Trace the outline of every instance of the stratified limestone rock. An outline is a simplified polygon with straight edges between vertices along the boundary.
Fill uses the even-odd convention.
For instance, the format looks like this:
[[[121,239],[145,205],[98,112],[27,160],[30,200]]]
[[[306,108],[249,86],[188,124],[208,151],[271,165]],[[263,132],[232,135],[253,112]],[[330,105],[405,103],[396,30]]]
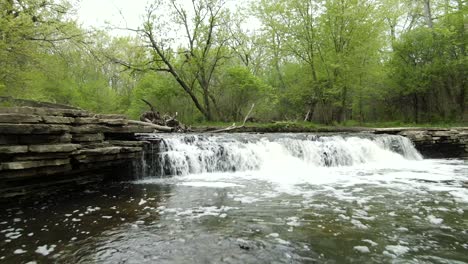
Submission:
[[[128,120],[124,119],[99,119],[100,122],[99,123],[112,126],[124,126],[128,124]]]
[[[122,115],[95,115],[83,110],[69,109],[22,107],[14,107],[12,108],[0,108],[0,197],[22,195],[39,191],[48,191],[66,184],[84,184],[102,180],[104,175],[115,177],[122,173],[126,173],[134,160],[140,157],[144,143],[127,141],[124,140],[136,140],[135,133],[146,133],[153,132],[154,128],[143,125],[129,125],[126,117]],[[111,139],[119,141],[108,141]]]
[[[19,144],[29,145],[40,144],[49,144],[66,143],[70,143],[72,138],[71,134],[67,133],[63,133],[65,134],[52,134],[46,135],[48,134],[39,135],[35,134],[31,135],[20,135],[18,136],[18,140]]]
[[[92,124],[97,124],[101,121],[97,118],[93,117],[78,117],[74,119],[74,123],[77,124],[81,125]]]
[[[103,148],[85,149],[79,150],[73,153],[75,155],[102,155],[117,154],[121,152],[121,147],[105,147]]]
[[[427,131],[413,130],[407,130],[409,131],[404,131],[398,134],[407,137],[413,141],[413,142],[418,141],[428,141],[432,140],[431,135],[429,135]]]
[[[121,146],[121,153],[130,153],[141,152],[143,150],[142,147],[137,147],[125,146]]]
[[[72,167],[68,162],[63,165],[48,167],[40,167],[32,168],[21,170],[10,170],[0,171],[0,180],[16,180],[34,177],[41,177],[49,175],[60,174],[66,173],[72,171]],[[45,184],[48,182],[44,182]]]
[[[9,113],[30,115],[49,116],[55,116],[76,117],[86,117],[90,116],[89,112],[83,110],[67,109],[44,108],[24,107],[8,107],[6,108],[0,108],[0,113]]]
[[[132,152],[128,152],[130,153],[122,153],[107,155],[80,155],[75,157],[75,158],[80,164],[85,163],[94,163],[106,161],[112,161],[130,159],[135,158],[137,157],[136,153]]]
[[[71,124],[75,119],[70,117],[52,116],[46,116],[42,117],[44,123],[51,124]]]
[[[71,141],[71,135],[67,133],[63,134],[44,134],[40,135],[36,134],[28,135],[6,134],[3,134],[2,135],[0,131],[0,145],[21,145],[44,144],[68,143],[72,142]]]
[[[0,166],[0,171],[7,170],[22,170],[41,167],[56,166],[65,165],[70,163],[70,159],[56,159],[52,160],[47,160],[29,161],[7,162],[2,163]]]
[[[106,141],[102,141],[104,142],[83,142],[82,141],[80,150],[88,149],[105,148],[115,146]]]
[[[16,145],[18,146],[0,146],[0,154],[17,154],[24,153],[28,152],[28,146]]]
[[[468,151],[465,150],[466,144],[464,133],[468,133],[468,129],[464,128],[433,128],[415,129],[401,128],[401,132],[397,132],[397,134],[407,137],[413,142],[418,150],[427,158],[441,158],[462,157],[468,155]],[[392,131],[397,131],[394,127]]]
[[[29,146],[29,152],[41,153],[45,153],[64,152],[72,152],[76,150],[81,146],[77,144],[50,144],[48,145],[33,145]]]
[[[32,115],[21,114],[11,113],[0,113],[0,123],[18,123],[16,124],[23,123],[38,123],[42,121],[42,119],[40,116]]]
[[[96,114],[92,116],[99,119],[126,119],[128,118],[124,115],[112,114]]]
[[[143,141],[129,141],[113,140],[109,140],[108,142],[113,145],[116,146],[121,146],[136,147],[140,147],[144,146],[147,142]]]
[[[117,127],[109,127],[107,131],[104,133],[115,134],[124,134],[143,133],[150,133],[154,132],[154,128],[147,126],[127,125],[129,126]]]
[[[86,134],[103,133],[107,132],[111,130],[109,127],[101,125],[85,125],[81,126],[71,127],[71,133],[76,134]]]
[[[72,140],[72,142],[76,143],[85,142],[99,142],[104,140],[104,134],[102,133],[97,133],[93,134],[74,134]]]
[[[120,166],[128,162],[128,159],[120,159],[120,160],[100,161],[100,162],[80,163],[77,168],[81,170],[94,170],[104,168],[110,168],[116,166]],[[119,172],[115,172],[113,173],[117,173]],[[137,157],[136,155],[135,158]]]
[[[9,124],[0,124],[0,133],[3,134],[60,134],[65,133],[70,131],[70,127],[65,125],[59,125],[37,124],[13,124],[7,123]]]
[[[50,153],[38,154],[34,153],[18,154],[12,157],[12,161],[27,161],[40,160],[59,159],[66,159],[70,157],[70,153],[63,153],[57,152],[59,153]]]

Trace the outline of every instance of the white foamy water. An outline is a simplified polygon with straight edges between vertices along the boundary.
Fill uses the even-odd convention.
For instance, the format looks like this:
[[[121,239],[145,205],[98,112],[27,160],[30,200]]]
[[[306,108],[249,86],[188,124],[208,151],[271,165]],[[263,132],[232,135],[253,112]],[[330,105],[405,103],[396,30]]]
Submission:
[[[160,173],[156,175],[148,175],[137,183],[171,183],[187,186],[225,188],[247,186],[252,181],[268,182],[271,186],[274,196],[280,193],[303,194],[310,191],[303,185],[337,186],[373,185],[391,187],[396,193],[415,189],[425,194],[429,191],[448,192],[459,202],[468,202],[468,190],[463,187],[464,175],[468,175],[468,168],[461,160],[424,160],[408,139],[401,136],[359,134],[347,135],[322,136],[303,134],[269,134],[265,135],[233,134],[209,136],[191,135],[157,135],[153,137],[163,137],[157,148],[152,148],[155,152],[151,163],[146,165],[152,168],[145,170]],[[353,199],[353,194],[345,194],[332,188],[328,191],[338,197],[345,199]],[[272,192],[260,192],[271,198]],[[443,183],[448,181],[455,181],[450,186]],[[172,178],[161,178],[168,176],[177,176]]]
[[[414,148],[411,142],[406,138],[399,136],[382,135],[378,136],[365,134],[350,136],[319,136],[303,134],[255,135],[244,134],[215,136],[183,135],[164,135],[160,136],[156,134],[148,136],[163,137],[157,147],[151,147],[154,154],[152,159],[145,161],[145,166],[153,168],[145,171],[156,172],[154,176],[184,175],[211,172],[260,171],[294,170],[298,171],[309,170],[314,168],[327,167],[353,166],[361,164],[396,163],[408,160],[422,160],[421,156]]]

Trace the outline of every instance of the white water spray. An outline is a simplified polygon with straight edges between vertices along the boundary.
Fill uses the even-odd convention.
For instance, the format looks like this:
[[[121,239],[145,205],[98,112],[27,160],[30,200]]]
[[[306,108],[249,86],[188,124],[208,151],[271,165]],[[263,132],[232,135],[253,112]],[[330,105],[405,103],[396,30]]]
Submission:
[[[396,162],[408,160],[422,160],[421,156],[407,138],[391,135],[345,135],[323,136],[300,134],[271,134],[267,135],[245,134],[201,135],[163,135],[153,134],[147,136],[160,139],[157,149],[153,147],[154,152],[150,161],[145,161],[146,165],[150,167],[148,176],[160,176],[183,175],[216,172],[257,171],[269,171],[280,170],[285,171],[295,168],[305,169],[310,168],[351,166],[370,163],[389,162]]]

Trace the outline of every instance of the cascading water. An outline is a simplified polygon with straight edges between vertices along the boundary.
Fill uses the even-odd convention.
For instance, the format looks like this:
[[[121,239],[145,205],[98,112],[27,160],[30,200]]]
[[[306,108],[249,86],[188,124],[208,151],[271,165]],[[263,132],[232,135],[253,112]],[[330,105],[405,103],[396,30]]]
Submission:
[[[344,135],[324,136],[301,134],[271,134],[267,135],[247,134],[203,135],[169,135],[148,134],[141,135],[142,139],[154,140],[158,143],[153,143],[145,156],[143,176],[155,177],[195,174],[211,172],[225,172],[271,170],[275,168],[312,167],[327,167],[350,166],[368,163],[374,163],[390,161],[421,160],[421,156],[408,139],[401,136],[389,135]]]

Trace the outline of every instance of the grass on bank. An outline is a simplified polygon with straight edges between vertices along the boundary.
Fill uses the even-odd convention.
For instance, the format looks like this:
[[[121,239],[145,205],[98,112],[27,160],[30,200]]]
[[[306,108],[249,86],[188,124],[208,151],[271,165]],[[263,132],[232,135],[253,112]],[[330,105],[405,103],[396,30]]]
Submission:
[[[399,127],[439,127],[443,128],[456,127],[467,127],[468,123],[407,123],[398,121],[384,122],[377,122],[361,123],[351,120],[344,123],[335,123],[331,125],[320,124],[311,122],[306,122],[300,121],[296,122],[290,121],[281,121],[260,123],[254,122],[256,123],[247,122],[245,127],[272,128],[294,128],[317,129],[321,128],[350,127],[384,128]],[[233,122],[203,122],[201,123],[192,124],[191,126],[195,128],[220,128],[232,126]],[[236,122],[236,125],[241,125],[243,122]]]

